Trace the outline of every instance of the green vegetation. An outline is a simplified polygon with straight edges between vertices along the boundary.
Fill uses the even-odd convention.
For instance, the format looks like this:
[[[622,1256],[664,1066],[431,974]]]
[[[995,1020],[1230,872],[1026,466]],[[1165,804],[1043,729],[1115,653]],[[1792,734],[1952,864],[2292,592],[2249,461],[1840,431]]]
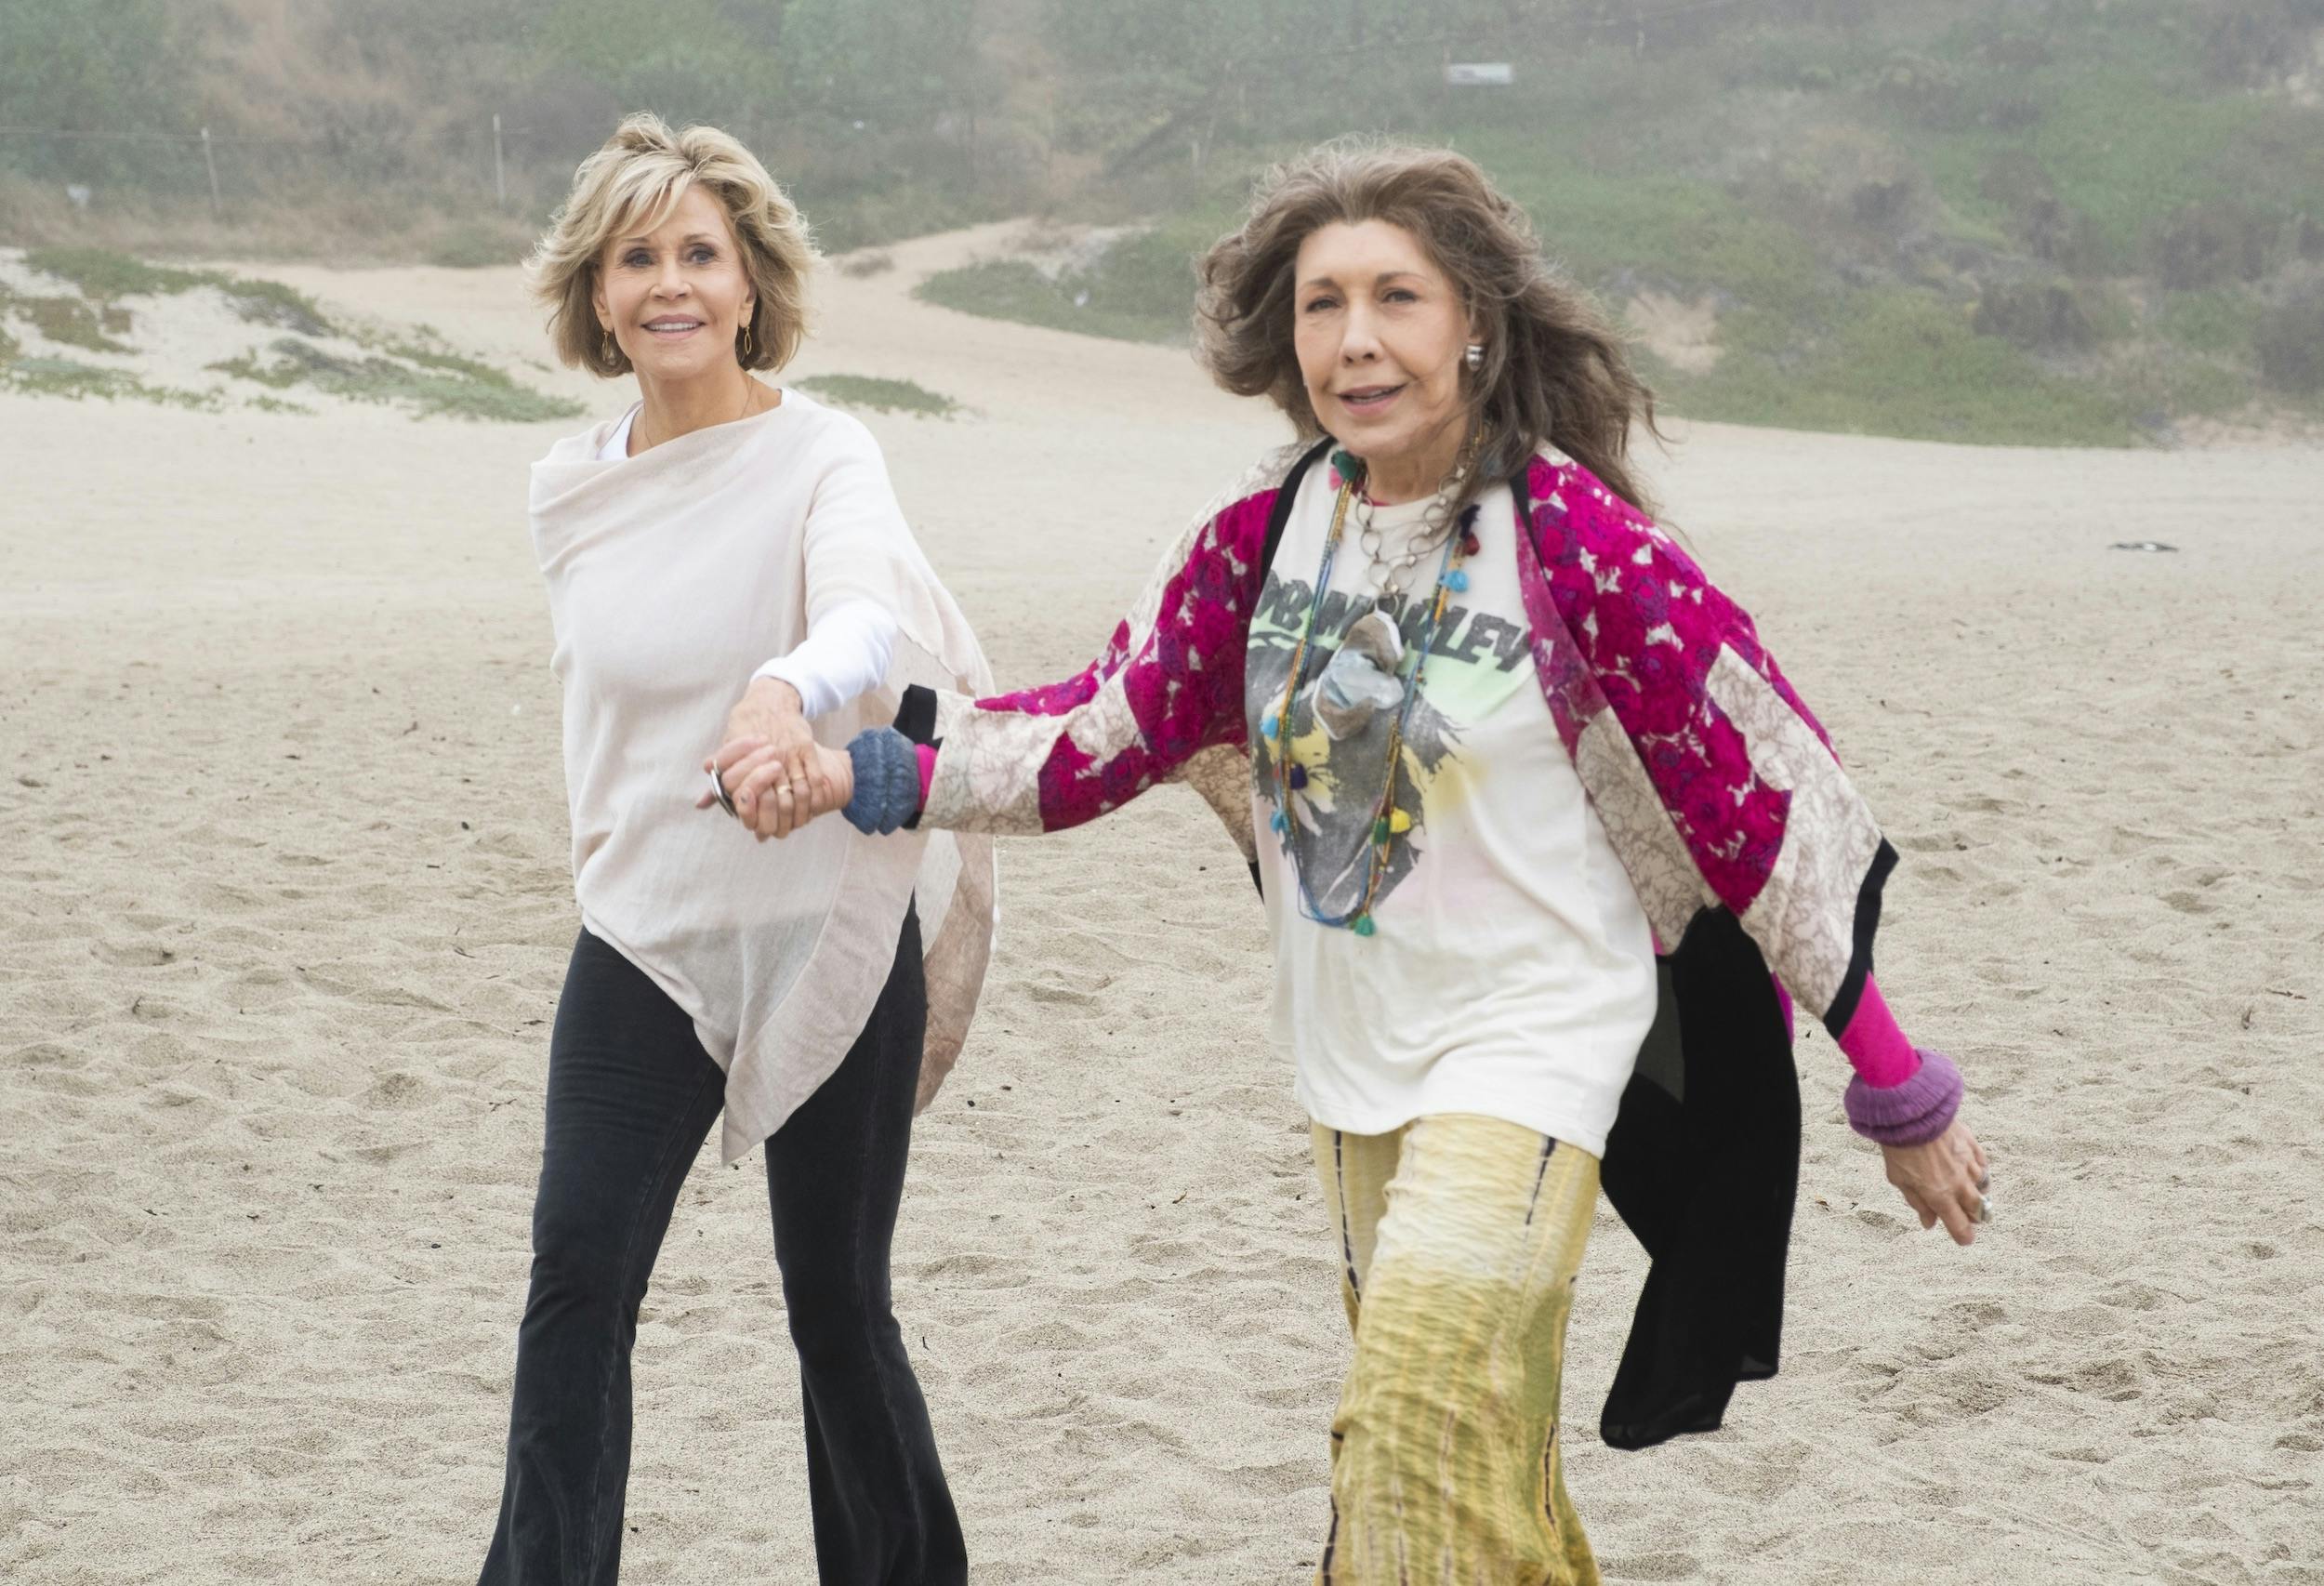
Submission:
[[[1527,155],[1521,139],[1497,138],[1460,144],[1535,220],[1549,253],[1567,273],[1588,283],[1608,283],[1631,274],[1683,292],[1718,291],[1766,309],[1795,315],[1811,311],[1823,297],[1822,267],[1813,245],[1801,230],[1752,210],[1743,199],[1703,178],[1670,175],[1607,176]]]
[[[38,357],[13,360],[5,372],[9,388],[29,393],[63,396],[73,399],[142,394],[136,380],[123,374],[65,359]]]
[[[0,312],[19,319],[51,342],[97,351],[125,352],[131,350],[108,333],[127,333],[131,318],[125,311],[94,305],[77,297],[45,296],[37,297],[19,296],[0,289]]]
[[[1829,332],[1801,340],[1792,325],[1769,311],[1738,312],[1721,326],[1728,352],[1714,370],[1697,377],[1659,369],[1657,383],[1673,410],[1706,416],[1747,414],[1751,422],[1802,429],[1895,434],[1980,444],[2113,445],[2134,437],[2139,416],[2106,387],[2051,374],[2003,339],[1975,334],[1961,311],[1930,293],[1895,290],[1857,295]]]
[[[0,0],[0,102],[11,126],[83,132],[116,131],[115,117],[133,115],[149,129],[192,132],[197,126],[203,84],[185,65],[198,51],[199,9],[184,0],[77,0],[66,6],[41,0]],[[152,170],[152,145],[100,137],[73,139],[71,173],[58,179],[109,183],[139,179]],[[59,156],[35,140],[0,139],[0,169],[12,165],[46,177],[40,165]]]
[[[2259,396],[2247,363],[2178,356],[2149,345],[2132,350],[2128,355],[2106,366],[2104,376],[2121,394],[2128,408],[2159,424],[2176,418],[2229,416],[2250,407]]]
[[[276,282],[220,276],[216,281],[244,320],[254,324],[284,329],[303,336],[317,337],[338,334],[310,297]]]
[[[1118,339],[1168,341],[1185,339],[1192,280],[1179,284],[1176,292],[1141,292],[1118,284],[1105,268],[1051,277],[1022,259],[985,262],[939,273],[918,285],[915,295],[931,303],[972,313]]]
[[[1231,20],[1212,15],[1226,0],[1129,0],[1060,27],[1065,60],[1085,73],[1062,140],[1109,152],[1116,189],[1164,218],[1159,232],[1053,281],[1025,264],[990,264],[931,279],[921,295],[946,305],[1049,325],[1156,340],[1182,339],[1194,284],[1186,262],[1229,225],[1243,175],[1334,128],[1314,119],[1300,85],[1347,64],[1334,40],[1363,46],[1367,114],[1390,136],[1459,147],[1531,215],[1552,258],[1618,311],[1647,290],[1714,308],[1717,364],[1690,374],[1640,351],[1668,410],[1698,417],[1996,443],[2130,445],[2170,437],[2172,419],[2240,412],[2266,388],[2295,400],[2324,381],[2324,335],[2308,281],[2324,278],[2324,111],[2280,87],[2324,40],[2324,0],[2227,0],[2199,9],[2151,0],[1873,0],[1841,7],[1802,0],[1747,0],[1698,11],[1612,0],[1504,11],[1450,3],[1517,75],[1512,88],[1450,93],[1433,82],[1433,57],[1346,33],[1353,12],[1314,0],[1261,0]],[[1312,48],[1307,65],[1271,57],[1274,87],[1262,96],[1233,54],[1270,15]],[[1149,27],[1180,33],[1198,23],[1223,30],[1224,54],[1160,68],[1167,52],[1120,48]],[[1540,25],[1512,31],[1515,10]]]
[[[471,269],[508,266],[522,261],[531,240],[510,227],[495,227],[474,222],[458,225],[438,239],[429,249],[426,262],[442,268]]]
[[[280,391],[302,386],[349,401],[410,406],[420,416],[448,416],[507,422],[531,422],[578,416],[582,410],[576,403],[530,391],[499,371],[471,360],[427,347],[400,342],[354,359],[337,355],[297,335],[275,339],[269,350],[275,357],[266,363],[247,355],[212,365],[217,371]]]
[[[604,139],[620,111],[640,108],[730,129],[765,155],[836,250],[1021,212],[1037,199],[1042,158],[1016,97],[1022,32],[1047,0],[318,0],[267,8],[263,23],[215,0],[0,0],[0,99],[10,126],[34,132],[0,140],[0,176],[24,184],[0,200],[56,241],[85,235],[56,198],[68,182],[95,189],[107,231],[161,243],[173,229],[214,248],[216,230],[200,129],[207,125],[225,224],[294,256],[399,250],[456,265],[508,262],[522,254],[497,239],[535,235],[562,195],[577,161]]]
[[[2253,291],[2239,287],[2169,294],[2155,312],[2154,328],[2180,347],[2195,351],[2233,356],[2253,348],[2266,306]]]
[[[393,356],[431,370],[482,385],[513,390],[518,389],[509,376],[481,362],[453,353],[440,347],[405,340],[389,344],[385,350]],[[424,326],[420,334],[430,335]]]
[[[24,262],[30,268],[72,283],[86,297],[102,300],[129,296],[163,296],[179,294],[200,285],[218,284],[222,278],[214,272],[183,271],[155,265],[114,250],[86,246],[33,248],[26,254]]]
[[[1191,341],[1196,258],[1234,223],[1230,212],[1207,205],[1199,210],[1119,238],[1087,266],[1047,272],[1023,260],[995,260],[941,272],[922,283],[914,295],[931,303],[969,312],[1114,338],[1182,344]]]
[[[839,405],[932,416],[949,416],[959,411],[959,405],[949,398],[905,380],[831,373],[797,381],[799,390]]]
[[[272,364],[261,364],[253,354],[245,353],[206,365],[211,370],[232,377],[279,390],[286,389],[300,382],[306,372],[303,364],[295,359],[284,359]]]
[[[92,246],[34,248],[25,254],[27,266],[73,284],[87,298],[122,316],[118,329],[127,330],[126,311],[110,308],[113,299],[130,296],[175,296],[204,285],[218,288],[244,320],[315,337],[335,334],[313,299],[279,282],[238,277],[217,271],[190,271],[157,266],[116,251]]]
[[[2270,384],[2282,390],[2304,397],[2324,393],[2324,289],[2313,289],[2302,297],[2271,309],[2260,321],[2257,333],[2262,370]]]
[[[446,348],[426,326],[397,337],[366,327],[337,328],[310,297],[280,283],[155,267],[125,255],[90,248],[33,250],[24,263],[80,290],[81,295],[26,296],[0,289],[0,326],[12,322],[32,327],[47,343],[132,356],[133,317],[115,297],[176,296],[197,288],[216,288],[244,321],[288,332],[271,342],[264,357],[256,350],[212,363],[211,370],[274,392],[303,386],[347,400],[403,405],[420,415],[523,422],[575,416],[580,406],[531,390],[502,371]],[[210,409],[222,405],[222,392],[189,391],[149,384],[131,372],[56,357],[25,358],[20,341],[0,329],[0,386],[33,394],[147,400]],[[271,395],[257,395],[248,403],[267,411],[311,411]],[[323,338],[353,343],[362,350],[350,357],[317,344]]]
[[[104,400],[135,399],[203,411],[216,411],[221,404],[216,394],[146,384],[123,372],[57,358],[20,358],[11,355],[0,362],[0,388],[26,394],[79,400],[95,398]]]
[[[1720,363],[1703,375],[1656,369],[1670,405],[1695,416],[2047,443],[2167,440],[2172,417],[2304,401],[2311,284],[2324,274],[2324,112],[2300,86],[2324,39],[2322,0],[1467,0],[1392,8],[1367,0],[680,0],[643,9],[627,0],[310,0],[260,28],[213,0],[0,0],[0,96],[12,123],[72,135],[0,139],[0,223],[20,236],[77,245],[52,271],[103,304],[218,284],[257,323],[311,340],[333,333],[312,304],[77,245],[134,233],[216,252],[221,236],[299,253],[395,253],[468,267],[512,261],[623,108],[725,126],[767,159],[833,252],[1014,214],[1154,228],[1054,276],[1019,260],[943,274],[922,288],[931,302],[1101,336],[1182,341],[1188,336],[1195,256],[1228,225],[1263,164],[1353,126],[1466,150],[1533,216],[1552,256],[1617,310],[1649,291],[1713,306]],[[1448,89],[1446,59],[1509,61],[1512,86]],[[211,125],[224,219],[215,218],[195,129]],[[417,363],[413,374],[484,392],[470,374]],[[86,219],[57,197],[68,182],[97,190]]]
[[[1004,218],[1023,209],[1031,201],[1030,194],[985,195],[970,187],[926,186],[900,179],[873,188],[840,192],[819,192],[810,182],[799,182],[794,195],[810,216],[817,245],[832,252],[847,252],[919,235]]]

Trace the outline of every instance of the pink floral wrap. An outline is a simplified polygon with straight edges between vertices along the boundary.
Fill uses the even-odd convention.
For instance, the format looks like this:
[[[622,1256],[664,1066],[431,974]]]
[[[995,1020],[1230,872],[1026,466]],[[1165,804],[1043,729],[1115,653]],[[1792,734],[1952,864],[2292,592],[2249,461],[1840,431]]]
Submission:
[[[1751,621],[1666,533],[1570,458],[1546,449],[1529,461],[1521,496],[1520,573],[1537,673],[1561,738],[1662,944],[1675,945],[1700,910],[1722,906],[1738,919],[1784,987],[1835,1033],[1872,1084],[1893,1084],[1906,1077],[1859,1054],[1906,1050],[1878,995],[1866,997],[1881,884],[1895,859],[1822,732],[1760,641]],[[1301,452],[1294,446],[1265,458],[1204,511],[1167,554],[1145,592],[1091,667],[1063,682],[980,700],[939,696],[937,757],[921,819],[938,826],[1008,832],[1052,831],[1097,817],[1163,780],[1185,780],[1207,799],[1248,858],[1254,854],[1243,694],[1245,645],[1265,572],[1260,562],[1276,491]],[[1860,1008],[1878,1029],[1848,1028]]]

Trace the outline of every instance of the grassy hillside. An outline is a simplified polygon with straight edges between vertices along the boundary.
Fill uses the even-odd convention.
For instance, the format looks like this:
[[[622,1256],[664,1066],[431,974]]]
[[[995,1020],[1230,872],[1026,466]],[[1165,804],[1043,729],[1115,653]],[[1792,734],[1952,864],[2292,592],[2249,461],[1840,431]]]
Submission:
[[[2168,439],[2207,420],[2313,422],[2324,403],[2324,0],[1418,0],[1392,9],[1377,0],[674,0],[649,9],[608,0],[0,0],[0,242],[246,257],[274,253],[480,264],[514,259],[561,195],[573,166],[630,107],[728,126],[770,160],[835,249],[1023,212],[1142,227],[1099,260],[1061,277],[1006,263],[931,282],[935,301],[1101,334],[1165,340],[1184,335],[1193,254],[1232,222],[1255,170],[1284,152],[1352,129],[1451,143],[1474,154],[1529,211],[1566,268],[1640,320],[1648,368],[1670,406],[1697,416],[1979,441],[2110,443]],[[1512,87],[1449,90],[1441,67],[1449,59],[1510,61]]]
[[[1859,7],[1848,23],[1762,21],[1647,48],[1589,32],[1515,58],[1514,87],[1446,91],[1431,60],[1399,73],[1367,65],[1359,98],[1382,108],[1372,126],[1395,136],[1451,143],[1474,156],[1532,214],[1554,256],[1618,308],[1646,297],[1716,324],[1703,357],[1641,355],[1669,404],[1697,416],[1987,443],[2117,444],[2168,439],[2192,420],[2324,414],[2324,6],[2200,7],[2127,0],[2059,0],[2052,5]],[[1023,266],[990,266],[930,284],[932,300],[1108,334],[1183,336],[1192,253],[1229,224],[1250,169],[1340,125],[1297,99],[1212,123],[1198,172],[1188,147],[1123,167],[1083,203],[1096,217],[1141,205],[1169,217],[1155,231],[1089,270],[1048,282]]]

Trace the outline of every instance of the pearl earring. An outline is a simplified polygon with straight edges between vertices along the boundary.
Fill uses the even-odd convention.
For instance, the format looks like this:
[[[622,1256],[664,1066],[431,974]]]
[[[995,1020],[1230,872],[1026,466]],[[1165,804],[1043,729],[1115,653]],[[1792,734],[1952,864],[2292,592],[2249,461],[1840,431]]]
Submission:
[[[1485,347],[1478,343],[1467,344],[1465,354],[1465,365],[1472,373],[1481,369],[1485,355]]]

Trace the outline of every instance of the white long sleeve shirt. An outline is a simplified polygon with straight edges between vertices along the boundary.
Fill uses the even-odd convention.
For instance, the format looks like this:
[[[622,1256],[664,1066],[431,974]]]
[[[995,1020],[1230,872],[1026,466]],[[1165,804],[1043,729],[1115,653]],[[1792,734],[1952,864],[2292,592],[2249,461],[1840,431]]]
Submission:
[[[751,678],[773,678],[790,684],[800,696],[803,715],[812,720],[832,713],[879,684],[891,664],[898,629],[893,615],[871,601],[855,600],[836,605],[812,623],[807,638],[786,654],[765,661]],[[619,421],[596,456],[601,462],[627,460],[631,433],[640,408],[634,405]]]

